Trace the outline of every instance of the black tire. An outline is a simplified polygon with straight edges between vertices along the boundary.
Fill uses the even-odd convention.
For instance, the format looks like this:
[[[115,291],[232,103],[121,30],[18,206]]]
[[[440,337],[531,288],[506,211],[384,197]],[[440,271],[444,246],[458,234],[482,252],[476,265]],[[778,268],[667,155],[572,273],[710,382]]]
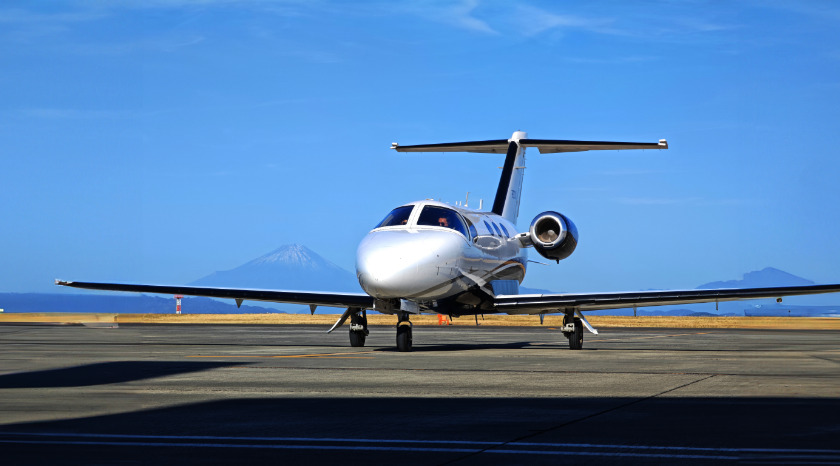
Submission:
[[[574,331],[568,335],[569,339],[569,343],[570,349],[574,350],[578,350],[582,349],[583,343],[583,326],[581,320],[578,318],[574,318]]]
[[[357,331],[351,330],[349,333],[351,347],[362,347],[365,345],[366,335],[364,331]]]
[[[400,352],[408,352],[412,351],[412,331],[411,326],[407,325],[399,325],[397,329],[396,339],[397,349]]]

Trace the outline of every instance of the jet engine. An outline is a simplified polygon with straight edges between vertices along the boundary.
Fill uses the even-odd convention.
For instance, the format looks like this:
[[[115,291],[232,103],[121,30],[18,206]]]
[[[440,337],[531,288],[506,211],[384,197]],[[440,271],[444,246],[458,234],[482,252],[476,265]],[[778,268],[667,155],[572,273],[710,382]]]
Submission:
[[[531,223],[529,232],[531,242],[539,254],[548,259],[558,261],[571,255],[577,246],[578,238],[578,232],[576,226],[565,216],[555,211],[548,211],[537,215]]]

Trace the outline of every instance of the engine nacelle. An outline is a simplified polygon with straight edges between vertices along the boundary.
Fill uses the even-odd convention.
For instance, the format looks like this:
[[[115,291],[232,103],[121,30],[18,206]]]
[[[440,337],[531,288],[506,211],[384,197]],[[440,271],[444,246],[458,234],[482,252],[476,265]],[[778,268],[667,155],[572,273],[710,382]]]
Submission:
[[[531,223],[529,232],[530,239],[537,252],[545,258],[557,261],[569,257],[576,248],[578,240],[578,232],[574,223],[562,214],[552,211],[548,211],[537,215]]]

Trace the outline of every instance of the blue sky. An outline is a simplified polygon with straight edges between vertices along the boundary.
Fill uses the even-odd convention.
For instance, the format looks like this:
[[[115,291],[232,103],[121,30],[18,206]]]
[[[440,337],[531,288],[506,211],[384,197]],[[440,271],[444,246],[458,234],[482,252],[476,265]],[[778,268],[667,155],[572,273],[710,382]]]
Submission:
[[[408,144],[506,138],[519,129],[536,138],[648,141],[668,138],[669,151],[595,152],[545,156],[529,151],[520,228],[542,210],[558,210],[574,220],[582,236],[576,253],[556,266],[531,265],[524,285],[561,291],[595,291],[693,287],[709,281],[739,278],[745,272],[771,266],[823,283],[840,283],[839,217],[840,7],[834,2],[713,1],[579,2],[432,1],[388,2],[155,0],[149,1],[3,2],[0,16],[0,291],[54,291],[53,278],[178,284],[237,266],[286,243],[301,243],[351,271],[357,242],[395,205],[428,197],[450,202],[493,198],[502,156],[475,154],[397,154],[388,149],[392,141]]]

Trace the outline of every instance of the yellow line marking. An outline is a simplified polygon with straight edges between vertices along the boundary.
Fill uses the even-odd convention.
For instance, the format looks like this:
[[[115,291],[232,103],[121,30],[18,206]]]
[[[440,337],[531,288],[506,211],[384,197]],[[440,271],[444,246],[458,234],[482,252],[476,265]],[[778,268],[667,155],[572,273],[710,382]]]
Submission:
[[[189,355],[185,357],[193,358],[357,358],[356,354],[365,354],[374,353],[374,351],[368,351],[364,352],[342,353],[301,354],[299,355]],[[372,358],[372,356],[367,356],[359,358]]]

